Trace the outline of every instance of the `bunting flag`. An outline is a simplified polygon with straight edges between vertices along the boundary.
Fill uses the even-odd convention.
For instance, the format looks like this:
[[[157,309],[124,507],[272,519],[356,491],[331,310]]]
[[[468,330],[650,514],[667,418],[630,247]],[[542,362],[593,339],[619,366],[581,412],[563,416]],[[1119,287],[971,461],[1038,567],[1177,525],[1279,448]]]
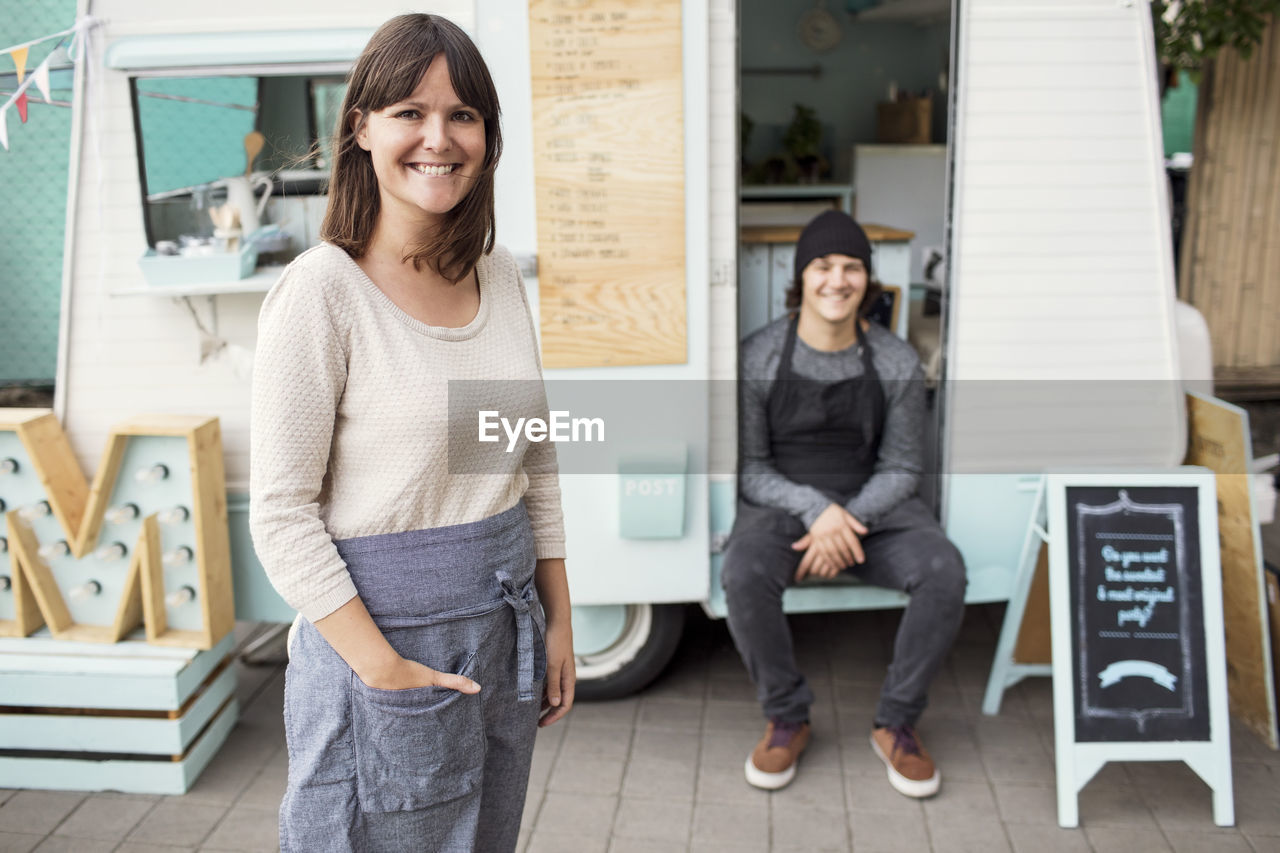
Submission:
[[[21,46],[16,48],[11,49],[9,53],[14,63],[19,83],[24,79],[26,63],[29,52],[29,46]]]
[[[17,80],[20,85],[23,81],[25,76],[25,68],[30,47],[23,46],[10,51],[10,55],[14,63],[17,75]],[[25,91],[19,91],[16,98],[16,106],[22,123],[26,123],[28,116],[28,100]]]
[[[0,50],[0,55],[8,54],[16,71],[18,85],[15,91],[0,106],[0,146],[9,151],[7,124],[7,111],[10,106],[15,106],[22,123],[27,123],[29,99],[27,91],[33,83],[46,103],[51,101],[50,70],[50,61],[58,46],[69,42],[67,56],[78,64],[89,31],[101,23],[100,19],[84,15],[69,29]],[[31,47],[58,38],[53,51],[27,76],[26,69]]]
[[[50,88],[50,81],[49,60],[47,57],[33,73],[34,82],[46,102],[51,101]]]

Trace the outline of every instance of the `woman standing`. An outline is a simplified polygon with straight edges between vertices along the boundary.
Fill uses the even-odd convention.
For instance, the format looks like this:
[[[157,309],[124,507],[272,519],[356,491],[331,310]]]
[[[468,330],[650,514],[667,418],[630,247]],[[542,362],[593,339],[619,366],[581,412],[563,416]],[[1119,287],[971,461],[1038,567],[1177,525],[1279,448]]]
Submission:
[[[574,672],[557,463],[552,443],[524,444],[497,459],[458,439],[477,430],[450,429],[449,380],[484,381],[486,407],[522,414],[545,407],[537,345],[522,281],[511,255],[494,244],[494,172],[501,150],[497,93],[477,48],[458,27],[439,17],[416,13],[391,19],[376,32],[351,71],[334,142],[334,163],[321,245],[304,252],[289,266],[262,305],[253,389],[251,524],[256,549],[274,586],[301,615],[291,638],[284,711],[289,754],[289,784],[280,810],[281,850],[511,851],[516,845],[536,727],[560,720],[573,702]]]

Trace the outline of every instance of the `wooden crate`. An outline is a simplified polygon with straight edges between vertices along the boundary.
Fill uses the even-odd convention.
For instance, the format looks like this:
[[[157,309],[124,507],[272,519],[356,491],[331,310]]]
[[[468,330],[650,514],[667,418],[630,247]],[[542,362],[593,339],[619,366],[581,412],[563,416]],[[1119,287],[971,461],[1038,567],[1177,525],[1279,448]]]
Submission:
[[[0,639],[0,787],[172,794],[185,793],[214,756],[238,718],[231,635],[208,651],[148,645],[142,631],[114,645],[56,640],[44,628],[32,637]]]
[[[932,102],[930,98],[906,98],[891,102],[881,102],[877,104],[877,142],[887,144],[929,144],[932,140],[931,132]]]

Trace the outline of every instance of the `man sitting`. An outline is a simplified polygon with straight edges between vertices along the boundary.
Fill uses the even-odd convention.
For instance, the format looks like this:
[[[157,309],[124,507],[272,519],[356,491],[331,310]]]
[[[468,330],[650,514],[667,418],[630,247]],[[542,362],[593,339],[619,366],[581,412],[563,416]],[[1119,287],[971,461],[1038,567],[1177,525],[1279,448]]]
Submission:
[[[891,786],[909,797],[927,797],[937,792],[941,777],[915,731],[931,682],[946,657],[962,620],[965,570],[961,556],[917,493],[922,470],[923,430],[926,407],[919,358],[909,345],[860,315],[873,294],[870,244],[863,230],[846,214],[827,210],[805,226],[797,245],[794,282],[787,295],[787,308],[798,309],[751,335],[742,345],[740,500],[722,571],[731,634],[752,679],[768,723],[764,736],[745,762],[746,781],[757,787],[777,790],[790,782],[810,736],[809,709],[814,697],[796,663],[781,596],[787,586],[807,578],[831,578],[846,570],[868,583],[910,594],[872,725],[870,746],[886,765]]]

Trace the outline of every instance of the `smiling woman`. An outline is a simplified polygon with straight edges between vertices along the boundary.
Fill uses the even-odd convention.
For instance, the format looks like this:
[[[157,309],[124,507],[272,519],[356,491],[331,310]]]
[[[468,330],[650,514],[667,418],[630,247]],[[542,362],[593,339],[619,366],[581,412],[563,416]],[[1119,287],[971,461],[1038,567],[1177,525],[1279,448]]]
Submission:
[[[376,226],[395,224],[419,230],[408,243],[415,270],[425,263],[451,282],[459,281],[480,254],[493,248],[495,224],[493,195],[494,173],[502,148],[497,93],[487,68],[467,35],[451,25],[429,33],[389,24],[380,29],[353,70],[335,134],[331,200],[321,235],[359,260],[367,254]],[[433,198],[437,209],[410,210],[429,200],[406,189],[412,165],[455,167],[449,175],[454,205],[440,208],[443,198]],[[393,199],[403,203],[396,218],[384,224],[378,215],[384,204]],[[413,59],[393,66],[385,57],[392,43]],[[428,224],[421,214],[435,214],[439,219]],[[367,210],[369,197],[374,197],[373,211]]]
[[[500,472],[466,477],[475,461],[449,447],[450,381],[482,380],[488,404],[520,418],[547,410],[537,343],[522,280],[511,254],[494,244],[493,174],[501,147],[497,93],[475,46],[458,27],[434,15],[395,17],[375,33],[352,70],[333,140],[333,174],[321,244],[290,263],[262,305],[253,389],[250,520],[256,551],[273,586],[301,614],[291,638],[284,709],[291,777],[281,808],[282,851],[513,850],[516,846],[536,728],[563,718],[573,702],[574,668],[557,459],[553,443],[524,437],[509,446]]]
[[[366,116],[356,113],[356,144],[368,153],[378,182],[382,214],[379,228],[402,227],[419,233],[434,230],[471,190],[483,165],[486,147],[485,120],[476,109],[462,103],[451,82],[447,58],[441,55],[429,65],[416,89],[407,97]],[[403,237],[392,235],[403,243]]]

